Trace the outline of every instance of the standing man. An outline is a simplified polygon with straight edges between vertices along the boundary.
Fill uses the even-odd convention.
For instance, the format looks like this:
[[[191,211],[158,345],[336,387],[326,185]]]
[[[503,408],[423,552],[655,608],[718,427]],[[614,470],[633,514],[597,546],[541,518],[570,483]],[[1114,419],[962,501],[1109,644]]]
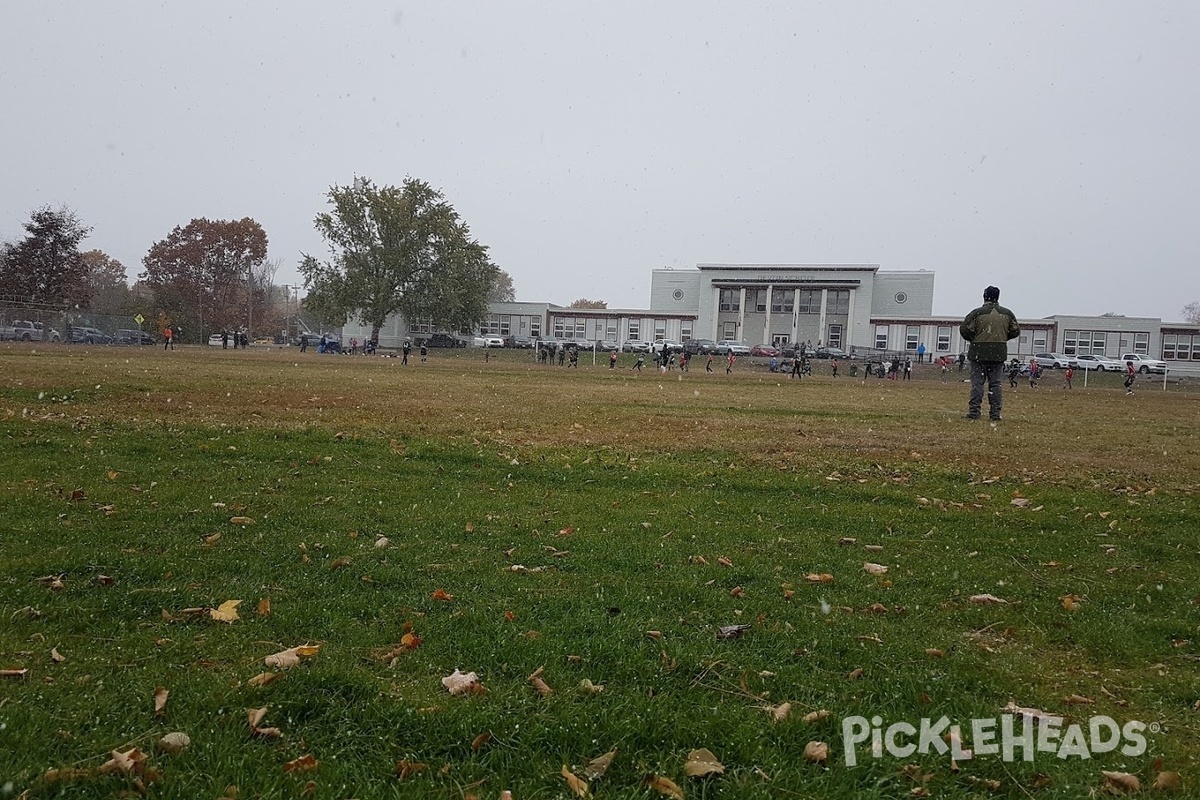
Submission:
[[[922,341],[917,347],[918,363],[923,363],[923,359],[926,349]]]
[[[168,324],[164,329],[163,333],[164,339],[164,350],[173,350],[174,332],[172,326]]]
[[[1001,420],[1003,366],[1008,357],[1006,342],[1019,336],[1020,330],[1014,314],[1008,309],[999,305],[999,288],[990,285],[983,292],[984,305],[968,313],[960,327],[960,335],[969,343],[968,358],[971,363],[971,388],[966,419],[976,420],[980,418],[983,398],[984,382],[988,387],[989,416],[992,421]]]

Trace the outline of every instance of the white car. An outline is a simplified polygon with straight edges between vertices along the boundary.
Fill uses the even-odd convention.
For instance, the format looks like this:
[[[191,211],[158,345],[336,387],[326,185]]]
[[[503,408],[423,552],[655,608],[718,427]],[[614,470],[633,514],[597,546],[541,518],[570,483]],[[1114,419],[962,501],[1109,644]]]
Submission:
[[[207,341],[208,345],[220,347],[222,344],[222,337],[220,333],[211,334]]]
[[[1061,353],[1038,353],[1033,356],[1041,369],[1065,369],[1069,366],[1076,366],[1076,359]]]
[[[1104,356],[1094,355],[1080,355],[1076,357],[1076,367],[1083,370],[1110,371],[1115,371],[1119,372],[1124,371],[1125,367],[1124,363]]]
[[[736,356],[749,356],[751,347],[743,341],[724,340],[716,342],[714,352],[720,354],[727,355],[731,353]]]
[[[1122,354],[1121,361],[1123,365],[1127,362],[1132,362],[1135,370],[1142,374],[1152,372],[1165,375],[1168,371],[1168,367],[1166,363],[1162,361],[1146,355],[1132,354]]]
[[[472,346],[476,347],[495,348],[504,348],[504,341],[502,337],[489,335],[487,336],[474,336],[472,342]]]

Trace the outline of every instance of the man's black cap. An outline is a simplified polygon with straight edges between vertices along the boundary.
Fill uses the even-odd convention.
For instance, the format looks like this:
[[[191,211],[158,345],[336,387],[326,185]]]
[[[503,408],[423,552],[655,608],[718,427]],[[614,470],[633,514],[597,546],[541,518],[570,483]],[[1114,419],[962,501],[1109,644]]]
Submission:
[[[999,288],[995,286],[988,286],[983,293],[984,300],[990,302],[997,302],[999,298],[1000,292]]]

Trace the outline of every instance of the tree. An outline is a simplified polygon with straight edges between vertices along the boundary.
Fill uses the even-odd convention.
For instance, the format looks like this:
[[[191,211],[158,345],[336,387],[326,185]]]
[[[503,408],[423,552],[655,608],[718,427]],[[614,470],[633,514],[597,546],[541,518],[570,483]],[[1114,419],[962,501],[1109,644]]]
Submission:
[[[572,302],[568,307],[571,309],[607,309],[607,302],[602,300],[590,300],[583,297]]]
[[[511,302],[515,301],[515,290],[512,277],[509,273],[502,269],[498,269],[496,279],[491,291],[487,299],[489,303]]]
[[[175,325],[184,325],[190,342],[203,338],[205,323],[214,326],[232,326],[244,318],[246,290],[254,270],[266,259],[268,243],[267,235],[259,223],[247,217],[237,221],[194,219],[184,228],[176,226],[165,239],[154,244],[143,259],[144,272],[138,277],[153,289],[158,306]]]
[[[82,256],[86,269],[83,281],[88,300],[85,307],[97,314],[121,314],[126,308],[131,295],[126,280],[126,269],[122,263],[112,258],[102,251],[94,249],[83,253]]]
[[[471,238],[469,228],[439,191],[419,179],[406,178],[401,187],[376,187],[370,180],[359,178],[352,187],[331,187],[327,196],[333,211],[316,215],[315,225],[330,249],[331,260],[324,262],[306,254],[298,267],[308,290],[305,307],[325,319],[342,320],[352,317],[371,327],[371,339],[375,339],[386,318],[398,312],[410,319],[430,319],[436,327],[452,330],[468,330],[487,315],[487,300],[497,280],[499,269],[489,261],[488,248]]]
[[[1182,308],[1182,314],[1184,319],[1191,324],[1200,325],[1200,302],[1193,301]]]
[[[86,267],[78,246],[91,233],[91,228],[83,225],[74,212],[64,207],[57,211],[45,207],[33,212],[29,221],[23,224],[28,234],[23,240],[7,245],[0,269],[0,294],[38,303],[60,304],[86,302],[89,298],[85,284]]]

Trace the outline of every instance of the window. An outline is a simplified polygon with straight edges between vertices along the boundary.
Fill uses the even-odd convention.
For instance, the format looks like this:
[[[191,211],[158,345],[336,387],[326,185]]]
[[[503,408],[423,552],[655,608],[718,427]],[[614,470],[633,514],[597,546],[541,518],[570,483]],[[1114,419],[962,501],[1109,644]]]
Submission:
[[[795,292],[791,289],[772,289],[771,308],[772,313],[793,313],[794,309],[794,300]]]
[[[1041,353],[1046,351],[1047,333],[1045,330],[1037,330],[1033,332],[1033,353]]]
[[[617,327],[618,321],[614,318],[610,318],[606,320],[605,333],[605,339],[614,340],[617,338]]]
[[[841,348],[842,343],[842,325],[838,324],[830,324],[828,327],[827,342],[828,346]]]
[[[1196,361],[1200,361],[1200,335],[1195,335],[1191,337],[1192,341],[1192,360]]]
[[[1134,352],[1137,354],[1147,354],[1149,349],[1149,333],[1135,333],[1134,346]]]
[[[1077,355],[1076,350],[1079,332],[1070,330],[1066,330],[1064,337],[1063,354],[1070,356]]]
[[[481,333],[492,335],[498,335],[500,331],[500,316],[492,314],[488,319],[481,327]]]
[[[530,322],[530,333],[532,337],[540,338],[541,332],[541,320],[538,318],[532,318]]]
[[[734,340],[736,336],[736,322],[731,321],[723,323],[722,339],[729,341]]]
[[[948,326],[939,326],[937,332],[937,339],[936,348],[938,352],[949,352],[951,340],[951,328]]]
[[[889,330],[887,325],[877,325],[875,329],[875,349],[884,350],[888,349]]]
[[[511,319],[510,315],[500,315],[499,322],[499,333],[503,336],[508,336],[511,331],[510,325],[511,323]]]
[[[576,317],[574,323],[574,334],[575,338],[584,338],[586,334],[586,318]]]
[[[566,324],[566,320],[562,317],[555,316],[553,322],[553,337],[557,339],[564,338],[564,332]]]
[[[920,330],[919,326],[906,326],[906,334],[905,347],[906,351],[916,351],[919,341],[919,336]]]
[[[799,293],[797,309],[801,313],[810,313],[815,314],[820,312],[821,293],[820,290],[802,289]]]
[[[640,319],[630,319],[628,323],[628,340],[640,340]]]
[[[665,319],[655,319],[654,324],[654,341],[663,341],[665,338]]]
[[[844,289],[837,290],[828,290],[827,303],[827,313],[835,315],[845,315],[849,313],[849,308],[850,290]]]
[[[411,331],[420,334],[428,334],[432,328],[431,320],[427,318],[417,320],[412,327]]]
[[[747,309],[752,309],[757,312],[766,312],[766,302],[767,290],[763,288],[746,289],[746,301]]]
[[[692,320],[681,320],[681,341],[684,342],[689,341],[692,337],[692,327],[693,323]]]
[[[1174,334],[1166,334],[1163,336],[1162,355],[1163,360],[1175,360],[1176,356],[1176,349],[1177,339],[1181,338],[1189,341],[1191,337],[1178,337]],[[1185,345],[1185,353],[1187,352]]]
[[[719,297],[719,311],[740,311],[740,303],[739,290],[735,289],[721,289]]]
[[[1106,352],[1106,348],[1107,334],[1104,332],[1093,332],[1091,348],[1093,354],[1103,356]]]

